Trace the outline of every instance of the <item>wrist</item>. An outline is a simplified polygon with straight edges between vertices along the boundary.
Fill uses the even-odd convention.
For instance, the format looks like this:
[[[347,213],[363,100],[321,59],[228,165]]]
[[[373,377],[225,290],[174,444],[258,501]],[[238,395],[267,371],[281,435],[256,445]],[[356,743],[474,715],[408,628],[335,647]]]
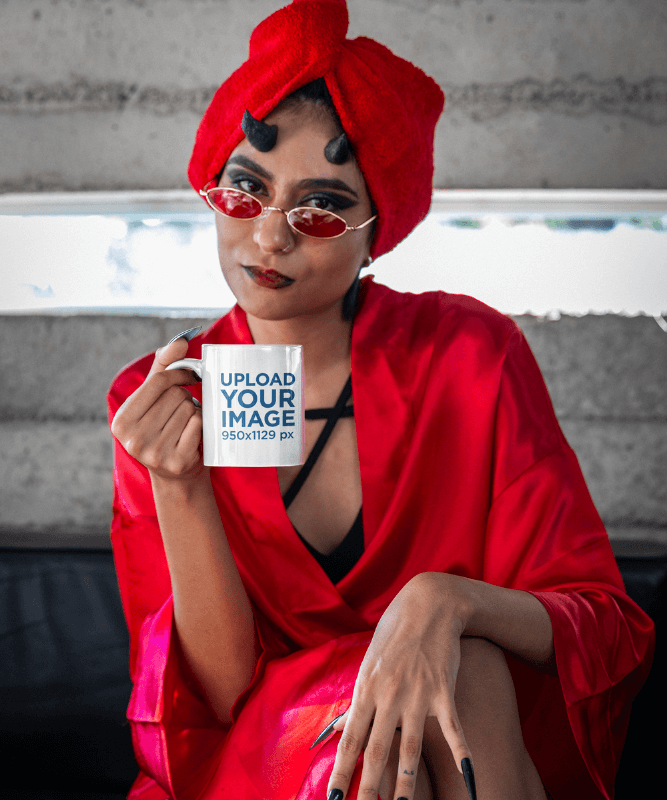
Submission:
[[[166,475],[155,472],[149,471],[153,492],[155,499],[162,498],[167,498],[177,502],[189,502],[198,498],[205,494],[212,493],[212,487],[210,477],[210,468],[202,466],[199,470],[180,476]]]
[[[455,623],[461,635],[488,639],[495,644],[535,667],[555,674],[553,632],[549,614],[541,602],[528,592],[505,588],[474,579],[443,573],[423,573],[413,578],[415,589],[423,593],[422,600],[424,608],[429,608],[430,617],[447,617]]]
[[[550,617],[543,605],[527,591],[510,589],[480,581],[468,579],[468,588],[472,602],[471,607],[472,611],[468,619],[464,633],[468,636],[474,636],[488,639],[525,662],[535,667],[555,674],[555,665],[553,661],[553,632]]]
[[[426,602],[438,615],[446,614],[449,618],[453,620],[461,635],[468,633],[470,622],[476,612],[475,604],[476,598],[473,584],[478,583],[463,577],[446,573],[426,572],[418,575],[413,579],[418,590],[424,593]]]

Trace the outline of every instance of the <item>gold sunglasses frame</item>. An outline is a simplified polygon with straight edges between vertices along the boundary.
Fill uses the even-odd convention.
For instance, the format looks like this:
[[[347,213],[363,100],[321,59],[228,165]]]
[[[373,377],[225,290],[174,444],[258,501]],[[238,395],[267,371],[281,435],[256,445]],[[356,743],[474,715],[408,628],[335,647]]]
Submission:
[[[242,221],[255,221],[266,217],[272,211],[278,211],[284,214],[291,229],[296,233],[315,239],[325,240],[338,238],[349,231],[356,231],[365,227],[377,218],[377,214],[357,226],[349,226],[343,218],[333,212],[307,207],[296,207],[287,211],[278,207],[265,206],[256,198],[244,191],[230,187],[221,187],[213,185],[214,181],[210,181],[198,192],[213,210],[227,218]],[[332,236],[314,236],[297,229],[291,221],[289,215],[294,211],[322,211],[341,221],[345,226],[345,230]],[[209,192],[217,189],[236,192],[249,198],[262,206],[262,211],[254,217],[235,217],[226,213],[214,205],[209,195]]]

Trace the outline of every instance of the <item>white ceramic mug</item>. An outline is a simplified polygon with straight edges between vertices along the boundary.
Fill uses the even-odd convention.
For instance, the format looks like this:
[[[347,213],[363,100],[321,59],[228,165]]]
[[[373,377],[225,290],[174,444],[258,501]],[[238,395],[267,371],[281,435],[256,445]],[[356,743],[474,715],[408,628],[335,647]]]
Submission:
[[[187,368],[193,370],[202,380],[203,448],[204,464],[208,466],[292,466],[304,463],[304,386],[302,345],[219,345],[203,344],[201,359],[181,359],[169,365],[167,369]]]

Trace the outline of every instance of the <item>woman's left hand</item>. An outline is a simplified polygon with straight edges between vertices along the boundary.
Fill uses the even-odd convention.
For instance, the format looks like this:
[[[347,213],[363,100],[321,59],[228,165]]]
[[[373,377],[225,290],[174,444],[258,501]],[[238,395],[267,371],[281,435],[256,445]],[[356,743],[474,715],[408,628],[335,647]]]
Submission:
[[[357,759],[366,741],[359,797],[376,798],[396,729],[400,727],[399,769],[394,797],[412,799],[414,791],[426,717],[436,717],[459,768],[463,758],[472,758],[459,721],[454,700],[457,675],[460,661],[460,639],[471,613],[471,603],[465,590],[466,578],[437,573],[424,573],[411,579],[391,602],[380,620],[359,671],[350,708],[333,727],[343,731],[328,787],[327,796],[336,788],[346,795]]]

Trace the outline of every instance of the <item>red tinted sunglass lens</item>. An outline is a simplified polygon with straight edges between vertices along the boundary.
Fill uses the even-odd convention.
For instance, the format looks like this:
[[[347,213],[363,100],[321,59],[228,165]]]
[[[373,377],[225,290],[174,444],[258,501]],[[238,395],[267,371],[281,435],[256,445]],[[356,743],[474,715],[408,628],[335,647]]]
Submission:
[[[239,219],[251,219],[261,215],[262,208],[261,203],[257,200],[246,194],[236,190],[232,190],[221,188],[210,190],[208,195],[213,205],[224,214],[231,217]]]
[[[346,230],[346,224],[342,219],[328,212],[317,209],[298,208],[291,211],[289,218],[294,228],[300,232],[306,235],[319,238],[329,238],[338,236]]]

